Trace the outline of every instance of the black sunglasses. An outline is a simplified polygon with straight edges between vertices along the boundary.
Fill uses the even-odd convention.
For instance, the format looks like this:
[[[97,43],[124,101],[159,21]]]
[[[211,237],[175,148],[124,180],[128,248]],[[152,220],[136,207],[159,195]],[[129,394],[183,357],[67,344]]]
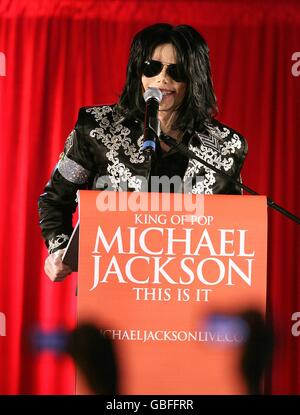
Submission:
[[[152,77],[158,75],[162,70],[164,66],[165,65],[161,62],[156,60],[149,60],[145,61],[142,67],[142,72],[144,76],[148,77]],[[183,74],[183,72],[179,66],[178,64],[168,64],[166,72],[174,81],[179,82],[185,82],[186,78]]]

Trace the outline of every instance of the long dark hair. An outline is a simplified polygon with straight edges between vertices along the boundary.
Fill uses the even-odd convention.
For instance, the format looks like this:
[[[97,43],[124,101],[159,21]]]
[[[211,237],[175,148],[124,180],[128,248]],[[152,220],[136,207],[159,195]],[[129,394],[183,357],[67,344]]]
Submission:
[[[194,28],[188,25],[173,26],[165,23],[159,23],[147,27],[136,34],[132,42],[127,70],[127,76],[125,85],[118,104],[118,108],[123,115],[142,119],[145,109],[141,80],[142,74],[142,66],[146,59],[151,58],[154,51],[157,46],[168,43],[174,46],[176,53],[177,63],[182,67],[187,79],[187,85],[185,97],[177,112],[178,112],[176,123],[173,127],[182,130],[188,128],[195,128],[213,117],[217,111],[216,99],[212,83],[209,56],[209,50],[205,40]]]

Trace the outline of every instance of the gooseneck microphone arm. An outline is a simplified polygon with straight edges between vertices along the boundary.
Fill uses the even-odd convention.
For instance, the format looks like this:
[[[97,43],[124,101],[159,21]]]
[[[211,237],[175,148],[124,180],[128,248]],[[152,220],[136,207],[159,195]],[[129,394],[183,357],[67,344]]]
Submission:
[[[180,153],[189,158],[195,159],[205,166],[217,173],[248,193],[252,195],[256,195],[260,196],[260,194],[242,183],[204,160],[196,155],[193,151],[189,150],[183,143],[179,143],[171,137],[163,135],[161,135],[160,140],[164,142],[171,147],[176,148]],[[300,224],[300,218],[285,209],[273,201],[271,198],[267,197],[267,205],[272,208],[278,211],[285,216],[292,220],[298,224]]]

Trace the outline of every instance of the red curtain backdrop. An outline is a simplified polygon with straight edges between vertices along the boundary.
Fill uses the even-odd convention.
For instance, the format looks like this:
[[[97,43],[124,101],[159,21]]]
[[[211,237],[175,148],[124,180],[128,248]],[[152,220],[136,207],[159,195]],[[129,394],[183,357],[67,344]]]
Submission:
[[[124,0],[109,1],[95,0],[1,0],[0,5],[0,122],[1,129],[0,154],[0,184],[1,188],[0,213],[0,308],[2,324],[5,316],[6,336],[2,329],[0,339],[0,394],[72,394],[74,369],[71,361],[62,356],[51,353],[34,354],[30,345],[31,331],[36,325],[49,330],[61,327],[72,328],[76,324],[75,301],[76,274],[61,283],[51,283],[42,271],[46,252],[38,227],[37,200],[63,147],[64,141],[74,125],[79,106],[115,102],[123,86],[130,42],[136,31],[151,23],[162,22],[191,24],[203,34],[210,46],[213,76],[220,110],[219,119],[241,132],[249,142],[249,153],[243,172],[243,181],[262,194],[267,194],[278,203],[299,216],[299,149],[300,67],[291,57],[300,50],[300,5],[298,0],[272,0],[246,2],[235,0],[192,1]],[[300,311],[299,226],[269,208],[268,309],[276,331],[276,350],[272,370],[267,375],[267,392],[274,394],[300,394],[300,373],[297,369],[300,363],[300,336],[292,336],[292,314]]]

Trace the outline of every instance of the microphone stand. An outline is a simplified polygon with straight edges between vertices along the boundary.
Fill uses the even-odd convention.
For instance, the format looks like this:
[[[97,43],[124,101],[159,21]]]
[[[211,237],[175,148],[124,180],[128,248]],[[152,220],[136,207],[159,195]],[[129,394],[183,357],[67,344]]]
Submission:
[[[182,143],[177,143],[177,141],[171,137],[163,135],[161,135],[160,140],[164,142],[171,147],[176,148],[180,153],[189,158],[195,159],[205,166],[214,171],[220,175],[233,183],[250,194],[255,195],[262,196],[258,193],[227,174],[220,170],[204,160],[197,156]],[[272,208],[278,211],[285,216],[292,220],[298,224],[300,224],[300,218],[285,209],[273,201],[271,198],[267,197],[267,205]]]

